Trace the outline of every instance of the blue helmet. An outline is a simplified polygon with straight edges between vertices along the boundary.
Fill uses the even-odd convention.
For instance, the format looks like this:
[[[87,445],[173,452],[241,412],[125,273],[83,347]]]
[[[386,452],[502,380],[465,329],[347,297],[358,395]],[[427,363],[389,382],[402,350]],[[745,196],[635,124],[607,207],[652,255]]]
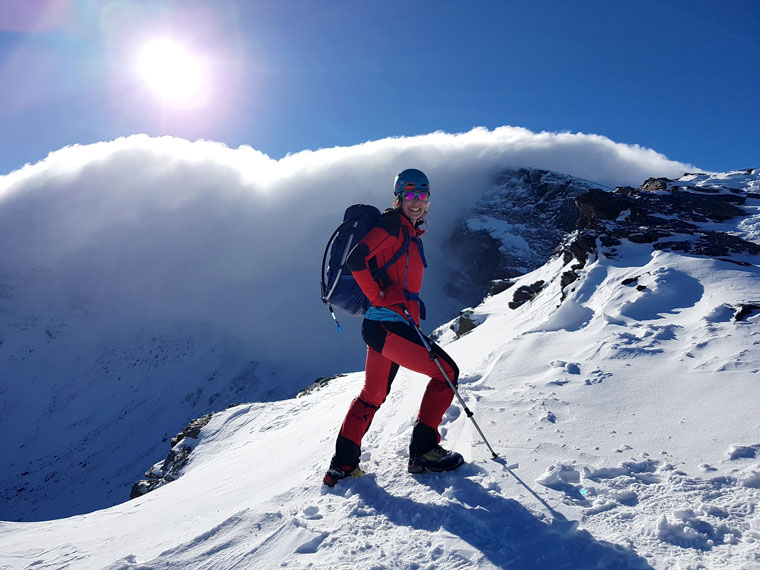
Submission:
[[[427,176],[421,171],[417,169],[405,169],[396,176],[394,184],[394,194],[398,195],[399,194],[406,190],[420,192],[422,191],[430,193],[429,182]]]

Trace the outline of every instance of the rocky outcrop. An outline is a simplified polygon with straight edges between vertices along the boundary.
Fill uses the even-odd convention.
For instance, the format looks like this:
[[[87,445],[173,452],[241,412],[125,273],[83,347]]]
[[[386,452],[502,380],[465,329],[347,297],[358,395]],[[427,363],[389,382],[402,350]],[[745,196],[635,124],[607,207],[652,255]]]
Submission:
[[[456,338],[460,338],[473,330],[482,323],[484,319],[483,315],[476,314],[473,308],[467,308],[462,310],[457,318],[453,320],[449,328],[455,333]]]
[[[557,249],[567,267],[560,277],[562,291],[578,279],[589,258],[601,251],[606,257],[616,257],[619,247],[625,241],[642,244],[651,244],[654,250],[665,250],[715,258],[741,265],[749,265],[740,256],[760,254],[760,244],[731,229],[737,226],[729,222],[749,215],[744,207],[751,200],[760,200],[760,193],[754,191],[758,186],[755,170],[735,173],[737,181],[745,175],[744,184],[739,188],[723,184],[722,180],[731,176],[713,177],[706,174],[686,174],[681,179],[649,178],[639,188],[619,187],[612,192],[592,187],[574,198],[579,217],[574,232],[568,234]],[[510,307],[516,308],[529,301],[539,293],[544,283],[539,282],[528,286],[523,285],[514,292]],[[748,302],[737,309],[735,320],[740,321],[760,309],[756,303]]]
[[[493,296],[498,294],[511,287],[515,283],[511,280],[507,279],[496,279],[492,280],[489,287],[487,296]]]
[[[214,414],[211,413],[191,421],[185,428],[171,439],[171,449],[165,460],[155,464],[145,473],[147,479],[137,481],[132,487],[130,494],[131,499],[141,496],[169,482],[176,480],[189,460],[190,455],[198,440],[202,428],[209,423]]]
[[[738,306],[737,311],[734,316],[734,321],[744,321],[756,312],[760,312],[760,303],[744,303]]]
[[[575,229],[579,213],[573,201],[577,197],[600,185],[570,176],[546,170],[526,169],[515,169],[502,171],[494,180],[494,184],[485,192],[473,211],[465,215],[446,243],[447,256],[451,259],[451,269],[447,289],[448,295],[469,305],[478,304],[487,293],[493,294],[494,280],[500,280],[500,285],[511,285],[506,279],[522,275],[543,265],[566,234]]]
[[[581,215],[578,225],[578,239],[587,242],[599,239],[609,254],[615,255],[614,248],[624,239],[637,243],[651,243],[654,249],[676,251],[696,255],[718,257],[744,253],[754,255],[760,253],[760,245],[719,229],[715,225],[747,214],[742,207],[748,199],[757,197],[754,192],[718,185],[698,185],[686,183],[682,180],[654,179],[650,178],[638,188],[619,187],[613,192],[592,190],[576,197],[575,202]]]
[[[316,379],[312,384],[301,390],[296,393],[294,397],[299,398],[312,394],[328,384],[331,381],[337,378],[346,376],[346,374],[337,374],[326,377],[321,377]]]
[[[508,304],[509,308],[515,309],[536,297],[541,291],[545,285],[544,281],[540,280],[531,284],[518,287],[514,292],[512,300]]]

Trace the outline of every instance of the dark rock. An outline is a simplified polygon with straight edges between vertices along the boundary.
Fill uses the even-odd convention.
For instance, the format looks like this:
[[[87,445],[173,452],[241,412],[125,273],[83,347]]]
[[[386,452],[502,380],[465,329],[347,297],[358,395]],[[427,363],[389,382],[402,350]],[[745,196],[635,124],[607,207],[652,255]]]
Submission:
[[[483,322],[483,317],[479,315],[476,315],[472,308],[468,308],[461,311],[459,317],[450,325],[450,329],[455,332],[458,338],[462,337],[473,330]]]
[[[631,206],[632,202],[629,203],[624,195],[617,195],[613,193],[602,190],[591,190],[575,198],[575,203],[580,212],[581,216],[592,219],[609,220],[616,220],[622,212]]]
[[[650,192],[658,191],[663,190],[668,190],[668,185],[669,179],[665,178],[649,178],[641,185],[640,190]]]
[[[445,245],[451,265],[447,272],[449,276],[446,288],[446,294],[469,306],[478,304],[489,290],[494,279],[507,279],[520,276],[541,266],[551,257],[556,247],[566,234],[574,230],[579,215],[574,203],[575,197],[599,185],[573,177],[545,170],[527,169],[504,170],[495,177],[493,186],[487,190],[473,210],[462,217],[462,221],[454,230]]]
[[[578,236],[565,249],[572,247],[585,249],[598,239],[606,249],[614,248],[623,239],[636,243],[652,243],[654,249],[674,251],[713,257],[727,256],[740,253],[755,254],[760,253],[760,245],[742,239],[736,236],[700,226],[704,224],[724,222],[747,213],[740,207],[749,198],[746,192],[721,186],[698,186],[690,187],[685,183],[674,182],[663,178],[650,178],[638,189],[623,187],[611,192],[592,190],[576,197],[575,202],[581,215],[578,225]],[[581,248],[579,240],[585,236],[586,245]],[[566,252],[565,261],[569,258]]]
[[[711,231],[702,231],[697,233],[691,241],[678,240],[674,241],[664,241],[654,244],[654,249],[661,250],[677,251],[685,253],[713,257],[744,253],[752,255],[760,254],[760,245],[726,233]]]
[[[752,303],[740,304],[737,312],[734,317],[734,321],[743,321],[756,312],[760,311],[760,304]]]
[[[577,280],[580,277],[576,271],[566,271],[562,273],[560,280],[561,288],[563,289]]]
[[[130,493],[130,500],[141,496],[180,477],[182,470],[189,460],[190,455],[196,443],[188,440],[197,440],[203,427],[207,425],[215,413],[211,413],[191,421],[185,428],[172,438],[170,451],[164,461],[151,467],[145,474],[148,479],[140,480],[133,484]]]
[[[670,234],[666,232],[654,230],[641,230],[639,231],[634,231],[626,236],[629,240],[635,243],[653,243],[664,237],[668,237]]]
[[[617,187],[614,192],[616,194],[620,194],[625,196],[629,196],[635,194],[639,190],[636,188],[625,186],[621,187]]]
[[[692,218],[699,222],[708,220],[718,222],[726,221],[735,217],[747,214],[739,205],[746,202],[746,198],[742,196],[724,194],[709,196],[695,194],[689,191],[679,191],[672,196],[672,203],[676,210],[686,213],[692,212]],[[666,204],[668,201],[663,200]]]
[[[514,283],[513,281],[506,279],[496,279],[491,281],[488,292],[488,296],[494,296],[506,290],[511,287]]]
[[[172,438],[171,445],[173,447],[183,439],[188,437],[190,438],[197,439],[202,428],[209,423],[214,414],[210,413],[191,421],[185,428]]]
[[[456,333],[460,337],[475,329],[477,325],[471,318],[472,312],[471,310],[469,311],[463,311],[460,315],[457,320],[457,324]]]
[[[595,250],[595,246],[594,242],[590,240],[582,234],[576,234],[563,244],[560,248],[563,254],[563,260],[565,264],[569,263],[574,259],[580,262],[581,267],[585,266],[588,259],[588,255]]]
[[[530,285],[520,287],[515,291],[512,301],[507,304],[510,309],[515,309],[517,308],[526,302],[530,301],[537,296],[544,286],[544,281],[540,280]]]
[[[317,391],[326,385],[331,381],[337,378],[343,377],[347,375],[345,374],[337,374],[327,377],[322,377],[315,380],[312,384],[305,388],[299,391],[294,397],[298,398],[309,395]]]
[[[160,480],[141,480],[134,483],[130,491],[130,499],[134,499],[139,497],[151,491],[160,484]]]

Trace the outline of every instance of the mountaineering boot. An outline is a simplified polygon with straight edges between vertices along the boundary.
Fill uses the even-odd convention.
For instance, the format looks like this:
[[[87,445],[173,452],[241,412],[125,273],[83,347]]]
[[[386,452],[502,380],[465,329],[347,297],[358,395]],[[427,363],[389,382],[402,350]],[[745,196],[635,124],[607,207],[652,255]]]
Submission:
[[[440,445],[436,445],[433,449],[423,454],[410,456],[408,468],[409,473],[417,474],[428,472],[439,472],[452,470],[461,466],[464,462],[462,455],[458,453],[444,449]]]
[[[323,479],[324,484],[330,487],[334,487],[339,480],[348,477],[361,477],[365,474],[358,466],[348,470],[331,468],[328,470]]]

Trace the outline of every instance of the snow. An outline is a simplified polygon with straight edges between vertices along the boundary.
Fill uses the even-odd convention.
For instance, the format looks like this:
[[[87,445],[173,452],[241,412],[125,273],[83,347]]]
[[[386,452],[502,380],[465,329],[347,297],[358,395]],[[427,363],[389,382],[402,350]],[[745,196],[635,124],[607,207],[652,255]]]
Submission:
[[[514,234],[515,229],[513,225],[502,220],[495,219],[482,216],[468,221],[467,228],[473,231],[486,230],[493,235],[498,235],[504,249],[530,255],[533,251],[532,248],[522,236]]]
[[[579,279],[562,292],[559,282],[565,266],[558,257],[473,309],[478,328],[456,340],[449,332],[440,337],[461,368],[460,393],[500,458],[493,459],[469,419],[455,402],[442,423],[443,445],[461,452],[469,463],[452,473],[411,476],[406,471],[406,450],[426,379],[402,369],[365,439],[361,461],[367,476],[341,481],[331,490],[321,484],[343,414],[363,383],[361,371],[338,377],[303,397],[246,403],[218,412],[202,430],[181,477],[144,496],[86,514],[54,520],[0,523],[0,568],[98,568],[121,569],[217,568],[413,568],[418,569],[491,568],[678,568],[760,568],[760,428],[757,411],[760,382],[760,313],[737,322],[733,317],[740,303],[758,302],[759,259],[744,257],[748,265],[654,250],[648,245],[625,243],[612,258],[602,251],[583,268]],[[511,311],[507,305],[515,288],[541,280],[547,284],[533,300]],[[758,199],[748,206],[749,218],[758,216]],[[144,470],[162,458],[145,459]]]

